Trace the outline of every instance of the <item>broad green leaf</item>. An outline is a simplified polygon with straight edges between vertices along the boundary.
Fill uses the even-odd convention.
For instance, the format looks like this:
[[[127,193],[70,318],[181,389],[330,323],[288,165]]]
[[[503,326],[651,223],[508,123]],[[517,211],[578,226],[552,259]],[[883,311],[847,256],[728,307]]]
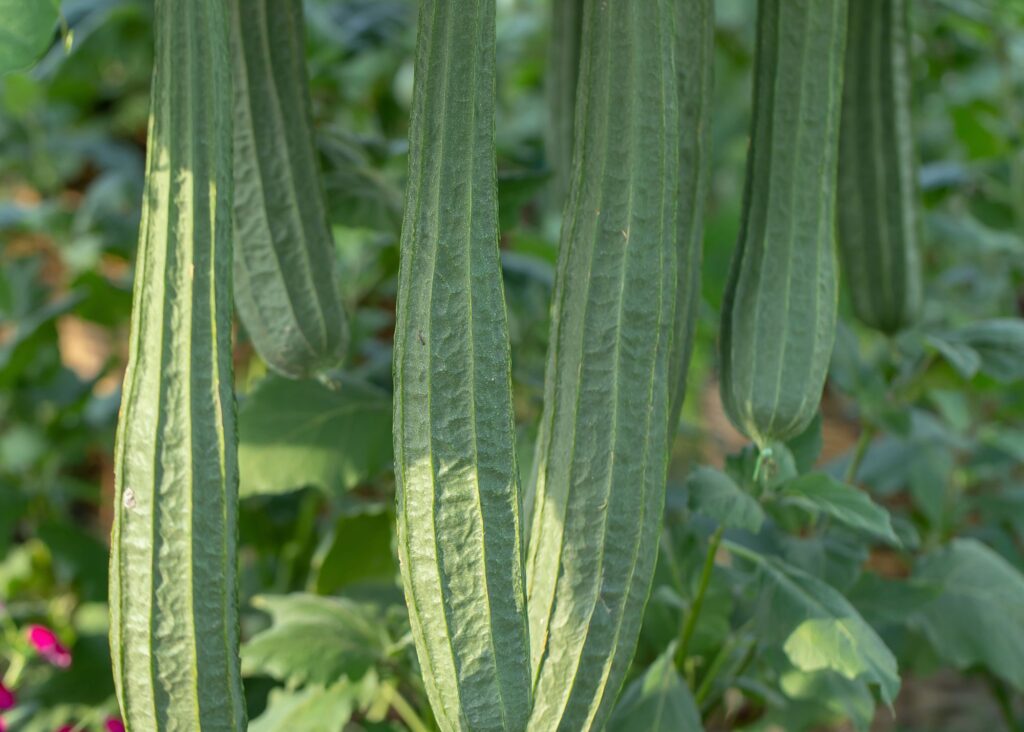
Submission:
[[[278,689],[271,692],[267,708],[261,716],[251,722],[248,728],[250,732],[337,732],[345,726],[354,711],[356,692],[346,679],[330,686],[314,685],[297,690]]]
[[[240,492],[242,496],[282,493],[308,486],[315,486],[328,491],[346,491],[386,469],[391,459],[391,404],[386,394],[370,386],[348,380],[333,389],[313,380],[294,381],[270,375],[254,389],[239,409],[239,432]]]
[[[779,686],[786,696],[782,704],[769,709],[759,724],[750,729],[762,732],[833,729],[847,729],[848,724],[860,732],[867,731],[874,717],[877,705],[868,685],[861,681],[851,680],[831,671],[805,672],[790,668],[779,674]]]
[[[845,594],[866,620],[876,626],[885,625],[903,626],[908,619],[941,594],[941,588],[913,579],[887,579],[871,572],[865,572]]]
[[[673,662],[674,650],[674,645],[647,668],[646,672],[626,688],[618,702],[608,727],[608,732],[703,732],[700,713],[689,688],[679,675]]]
[[[914,580],[941,593],[910,617],[910,622],[925,634],[941,658],[962,669],[979,663],[1019,689],[1024,689],[1024,576],[1000,555],[976,540],[962,539],[922,560],[912,576]]]
[[[352,137],[336,130],[319,138],[318,142],[324,163],[323,178],[329,217],[333,224],[350,228],[365,228],[379,231],[396,232],[400,229],[402,213],[402,199],[392,184],[380,175],[358,141]]]
[[[972,379],[980,369],[982,362],[981,355],[967,344],[943,337],[937,334],[927,336],[927,343],[931,346],[965,379]]]
[[[1024,430],[1000,425],[992,425],[981,432],[980,439],[986,445],[992,447],[1009,456],[1018,462],[1024,464]]]
[[[765,518],[764,513],[759,503],[751,496],[743,491],[729,475],[708,467],[701,466],[695,469],[687,479],[686,486],[689,492],[689,503],[693,510],[714,519],[723,526],[745,529],[755,533],[759,531]]]
[[[59,13],[59,0],[0,0],[0,71],[0,75],[26,67],[34,63],[53,42]]]
[[[885,701],[891,703],[899,691],[900,681],[896,659],[878,635],[863,619],[852,605],[835,589],[803,571],[774,558],[761,555],[729,542],[729,549],[759,566],[763,582],[759,605],[758,620],[762,637],[767,641],[780,643],[791,663],[800,670],[809,672],[830,669],[851,680],[859,679],[878,686]]]
[[[811,471],[820,457],[823,446],[822,415],[818,412],[808,427],[800,434],[790,440],[786,443],[794,459],[797,472],[801,474]]]
[[[824,473],[816,472],[807,474],[783,484],[779,491],[780,496],[787,502],[815,513],[822,513],[849,527],[885,538],[896,545],[900,543],[894,531],[888,511],[872,501],[866,492],[841,482]]]
[[[956,454],[943,445],[931,443],[924,443],[918,447],[914,455],[905,463],[908,471],[907,481],[910,492],[916,506],[932,527],[942,527],[949,500],[949,488],[956,465]]]
[[[332,594],[353,583],[370,579],[391,579],[396,577],[398,569],[392,557],[392,539],[394,516],[388,512],[367,515],[343,516],[337,521],[324,550],[314,558],[315,588],[318,594]]]
[[[960,329],[955,335],[957,339],[977,352],[981,359],[981,371],[1002,383],[1010,383],[1024,379],[1024,319],[1002,318],[977,322]]]
[[[342,677],[359,680],[382,654],[389,641],[383,630],[379,611],[375,606],[363,605],[342,598],[326,598],[304,593],[280,596],[258,596],[253,601],[254,606],[270,614],[271,626],[253,637],[242,648],[243,672],[247,675],[266,675],[286,682],[290,685],[331,683]]]

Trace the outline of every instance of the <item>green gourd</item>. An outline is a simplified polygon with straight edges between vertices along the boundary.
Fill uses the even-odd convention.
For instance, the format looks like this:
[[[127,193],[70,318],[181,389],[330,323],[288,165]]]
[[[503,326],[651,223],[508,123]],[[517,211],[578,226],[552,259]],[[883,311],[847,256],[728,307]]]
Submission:
[[[760,0],[758,8],[752,129],[741,228],[723,303],[720,350],[722,398],[731,421],[760,447],[796,436],[810,423],[818,408],[834,343],[837,303],[837,269],[835,259],[835,213],[838,146],[847,10],[847,0]]]
[[[527,573],[531,650],[535,690],[530,732],[600,730],[607,721],[632,658],[652,580],[665,497],[670,392],[669,367],[676,297],[677,203],[679,192],[679,117],[674,57],[676,0],[585,0],[573,175],[559,249],[543,410],[532,479],[532,521],[528,544]]]
[[[714,0],[676,0],[676,60],[679,100],[680,128],[680,187],[677,212],[678,244],[677,286],[672,350],[670,360],[670,440],[674,437],[686,390],[686,382],[701,291],[701,267],[703,256],[704,210],[710,177],[710,132],[713,97],[714,37]]]
[[[904,0],[857,0],[849,3],[848,32],[840,141],[839,178],[838,236],[843,273],[857,317],[867,325],[892,334],[913,323],[921,306],[922,290],[910,92],[908,3]]]
[[[398,550],[410,622],[427,693],[441,730],[525,730],[531,704],[530,667],[508,334],[498,243],[495,131],[495,0],[424,0],[420,3],[405,219],[402,231],[394,364],[394,442],[397,490]]]
[[[234,290],[237,312],[258,354],[274,370],[288,377],[304,377],[337,366],[344,358],[348,337],[345,316],[335,284],[334,249],[317,158],[305,57],[303,9],[301,0],[230,0],[235,112],[234,153],[235,185],[235,233]]]
[[[232,115],[228,11],[225,3],[206,0],[156,0],[155,7],[156,50],[143,211],[135,279],[130,351],[116,444],[116,495],[110,575],[111,646],[116,689],[126,727],[133,732],[236,732],[247,727],[238,653],[237,540],[237,466],[231,348],[232,164]]]
[[[571,181],[576,101],[580,60],[580,46],[584,0],[551,0],[551,35],[548,49],[548,64],[545,90],[547,98],[549,115],[546,143],[548,161],[552,171],[553,183],[552,208],[559,210],[564,208]]]

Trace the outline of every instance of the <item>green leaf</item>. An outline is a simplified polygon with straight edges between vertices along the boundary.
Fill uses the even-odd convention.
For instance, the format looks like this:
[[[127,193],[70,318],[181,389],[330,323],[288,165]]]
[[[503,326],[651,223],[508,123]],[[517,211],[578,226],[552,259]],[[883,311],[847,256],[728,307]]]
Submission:
[[[267,675],[292,685],[332,683],[342,676],[359,680],[381,656],[389,641],[381,628],[380,613],[376,607],[357,603],[341,598],[328,598],[305,594],[294,594],[281,596],[259,596],[253,599],[253,606],[270,614],[273,624],[255,636],[242,647],[243,672],[247,675]]]
[[[337,521],[324,551],[314,558],[315,588],[318,594],[332,594],[351,584],[370,579],[390,579],[396,576],[397,568],[392,555],[392,533],[394,518],[388,511],[370,515],[344,516]]]
[[[325,198],[329,207],[328,213],[332,224],[353,228],[366,228],[379,231],[398,232],[401,226],[402,208],[401,195],[388,180],[382,177],[355,136],[335,129],[319,137],[318,143],[324,164],[323,171]]]
[[[798,473],[805,473],[811,471],[820,457],[823,445],[822,417],[819,410],[806,430],[790,440],[786,444],[792,454]]]
[[[689,492],[689,502],[693,510],[714,519],[724,526],[744,529],[755,533],[759,531],[765,518],[762,508],[754,498],[743,491],[729,475],[709,467],[700,466],[691,473],[686,482],[686,486]]]
[[[941,592],[910,618],[910,622],[925,634],[941,658],[962,669],[979,663],[1019,689],[1024,689],[1024,576],[1007,561],[984,544],[971,539],[953,541],[950,546],[923,559],[914,572],[914,580]]]
[[[59,2],[55,0],[0,0],[0,16],[3,20],[0,26],[0,75],[26,67],[34,63],[53,42],[59,11]]]
[[[348,380],[334,389],[312,380],[295,381],[271,376],[260,383],[241,406],[239,413],[239,432],[240,492],[242,496],[283,493],[307,486],[314,486],[331,491],[347,490],[372,477],[386,468],[392,459],[391,405],[387,395],[368,385]]]
[[[900,543],[893,529],[888,511],[871,500],[867,493],[837,480],[824,473],[814,472],[787,482],[780,487],[780,495],[786,502],[815,513],[823,513],[851,528],[882,537],[897,545]]]
[[[858,731],[867,732],[875,715],[876,703],[867,684],[861,681],[848,679],[833,672],[805,672],[792,669],[780,674],[779,686],[791,700],[773,721],[779,722],[782,729],[805,729],[813,725],[801,724],[797,721],[803,716],[809,722],[817,722],[812,728],[821,728],[823,722],[830,722],[829,729],[848,721]],[[788,725],[781,723],[790,714]]]
[[[900,681],[896,659],[877,633],[867,624],[851,604],[835,589],[805,572],[774,558],[764,556],[730,542],[728,546],[731,551],[753,562],[759,567],[764,583],[759,600],[758,619],[762,636],[767,641],[780,643],[791,663],[800,670],[809,672],[830,669],[851,680],[860,679],[878,686],[885,701],[891,703],[899,692]]]
[[[961,329],[955,334],[957,339],[977,352],[981,359],[981,371],[999,382],[1010,383],[1024,379],[1024,319],[1001,318],[976,322]]]
[[[980,369],[982,361],[980,354],[967,344],[948,339],[935,334],[926,337],[927,344],[933,347],[964,379],[972,379]]]
[[[673,662],[674,650],[674,645],[647,668],[645,673],[630,684],[620,698],[608,727],[608,732],[703,732],[700,713],[689,688],[678,674]]]
[[[295,691],[279,689],[271,692],[266,711],[249,725],[248,732],[292,732],[299,729],[305,732],[338,732],[351,717],[355,704],[355,691],[346,679],[329,687],[311,686]]]

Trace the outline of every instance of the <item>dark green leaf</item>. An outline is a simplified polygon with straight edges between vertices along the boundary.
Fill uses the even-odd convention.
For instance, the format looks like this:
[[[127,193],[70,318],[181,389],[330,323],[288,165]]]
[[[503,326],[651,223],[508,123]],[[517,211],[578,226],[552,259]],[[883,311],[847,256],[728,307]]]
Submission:
[[[40,57],[53,41],[59,10],[59,2],[55,0],[0,0],[0,16],[3,20],[0,26],[0,75],[29,66]]]
[[[780,489],[780,495],[788,502],[815,513],[822,513],[851,528],[883,537],[895,544],[900,543],[893,529],[888,511],[872,501],[867,493],[839,481],[824,473],[817,472],[805,475],[783,484]]]
[[[703,732],[701,717],[690,690],[679,675],[673,663],[674,645],[650,665],[644,674],[629,685],[620,698],[608,727],[608,732]]]
[[[927,341],[964,379],[971,379],[976,375],[981,366],[981,357],[978,352],[965,343],[947,339],[937,335],[931,335],[927,337]]]
[[[391,461],[391,404],[387,396],[373,387],[348,380],[333,390],[314,380],[295,381],[273,376],[261,381],[239,410],[239,432],[240,491],[242,496],[288,492],[306,486],[316,486],[326,490],[347,490],[383,471]]]
[[[765,518],[762,508],[754,498],[743,491],[729,475],[708,467],[700,466],[692,472],[686,482],[686,486],[689,492],[689,501],[693,510],[714,519],[724,526],[745,529],[755,533],[759,531]]]
[[[391,541],[394,517],[388,512],[369,515],[344,516],[337,521],[325,550],[314,559],[315,589],[320,594],[332,594],[353,583],[370,579],[393,579],[398,572],[393,558]]]
[[[819,411],[804,432],[787,442],[787,446],[793,456],[797,471],[802,474],[808,472],[815,466],[823,448],[822,417]]]
[[[948,547],[922,560],[913,575],[915,580],[942,592],[912,617],[911,623],[922,630],[942,658],[961,669],[980,663],[1020,690],[1024,688],[1024,576],[1006,560],[979,541],[965,539],[955,541]]]
[[[800,670],[809,672],[830,669],[851,680],[861,679],[878,686],[885,701],[891,703],[899,691],[900,681],[896,659],[877,633],[868,625],[849,602],[835,589],[805,572],[774,558],[764,556],[729,542],[730,550],[755,563],[760,568],[764,583],[759,602],[758,620],[761,634],[766,641],[780,643],[791,663]]]
[[[981,370],[999,382],[1008,383],[1024,379],[1024,319],[1001,318],[977,322],[963,328],[956,334],[957,338],[978,353],[981,359]]]

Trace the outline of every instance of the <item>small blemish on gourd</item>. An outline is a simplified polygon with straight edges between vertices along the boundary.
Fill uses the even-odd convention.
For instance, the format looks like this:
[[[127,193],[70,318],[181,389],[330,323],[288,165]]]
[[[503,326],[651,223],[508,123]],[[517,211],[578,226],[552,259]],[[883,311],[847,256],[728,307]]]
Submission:
[[[134,492],[129,488],[124,490],[122,499],[124,508],[130,510],[136,507],[136,500]]]

